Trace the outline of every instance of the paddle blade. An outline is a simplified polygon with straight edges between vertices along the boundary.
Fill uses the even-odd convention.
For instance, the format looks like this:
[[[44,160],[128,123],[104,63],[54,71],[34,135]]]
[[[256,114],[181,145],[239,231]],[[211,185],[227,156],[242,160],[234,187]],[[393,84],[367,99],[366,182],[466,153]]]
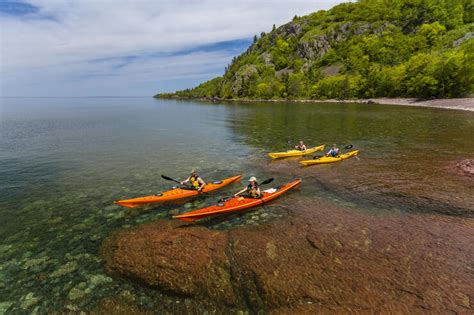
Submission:
[[[166,180],[174,181],[175,180],[167,176],[163,175],[161,175],[162,178]]]
[[[162,178],[166,180],[172,181],[178,183],[179,183],[181,182],[174,179],[164,175],[161,175]]]
[[[274,180],[274,178],[270,178],[266,180],[259,184],[262,185],[268,184]]]
[[[343,148],[348,149],[352,149],[353,147],[353,145],[351,144],[348,145]]]

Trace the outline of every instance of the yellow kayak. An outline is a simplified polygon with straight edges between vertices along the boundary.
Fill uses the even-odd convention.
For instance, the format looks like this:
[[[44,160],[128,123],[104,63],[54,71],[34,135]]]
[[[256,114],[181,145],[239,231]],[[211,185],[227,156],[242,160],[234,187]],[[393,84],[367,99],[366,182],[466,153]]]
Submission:
[[[325,156],[318,159],[307,160],[301,161],[300,162],[302,165],[307,166],[317,164],[323,164],[332,163],[347,159],[357,155],[360,152],[357,150],[342,154],[341,154],[336,157],[327,157]]]
[[[310,148],[304,151],[298,150],[291,150],[284,152],[279,152],[271,153],[267,154],[272,158],[275,159],[279,158],[292,157],[304,156],[305,155],[311,154],[318,151],[324,150],[325,146],[326,145],[321,145],[316,147]]]

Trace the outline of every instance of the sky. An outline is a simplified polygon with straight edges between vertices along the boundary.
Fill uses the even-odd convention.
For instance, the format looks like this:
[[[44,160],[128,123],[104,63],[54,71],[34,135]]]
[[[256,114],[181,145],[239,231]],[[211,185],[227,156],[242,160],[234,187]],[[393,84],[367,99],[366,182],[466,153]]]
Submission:
[[[225,66],[230,63],[232,57],[240,54],[250,45],[254,35],[270,31],[273,24],[278,26],[288,22],[296,15],[300,16],[331,7],[345,1],[327,0],[316,1],[290,0],[128,0],[0,0],[0,96],[20,96],[28,97],[51,96],[149,96],[159,93],[194,87],[200,83],[223,74]]]

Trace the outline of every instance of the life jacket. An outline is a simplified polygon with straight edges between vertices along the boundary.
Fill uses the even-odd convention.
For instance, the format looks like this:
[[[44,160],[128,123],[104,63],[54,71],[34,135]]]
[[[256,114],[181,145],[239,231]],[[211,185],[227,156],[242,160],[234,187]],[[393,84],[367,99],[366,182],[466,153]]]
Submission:
[[[200,177],[196,176],[191,176],[189,180],[190,183],[193,188],[198,189],[200,188],[200,183],[199,185],[198,178]]]
[[[305,151],[307,149],[303,146],[305,145],[297,145],[297,149],[301,151]]]
[[[333,147],[330,151],[330,155],[333,157],[337,157],[335,156],[339,155],[339,149],[335,148],[337,149],[333,149]]]
[[[258,184],[254,185],[250,184],[247,187],[247,191],[249,195],[253,198],[258,198],[260,197],[258,193]]]

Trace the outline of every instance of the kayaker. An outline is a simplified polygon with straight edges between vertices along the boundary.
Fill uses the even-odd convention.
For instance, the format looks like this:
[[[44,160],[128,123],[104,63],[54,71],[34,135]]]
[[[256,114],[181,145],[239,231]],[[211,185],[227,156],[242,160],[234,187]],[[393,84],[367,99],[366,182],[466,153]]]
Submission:
[[[186,180],[181,182],[181,185],[185,185],[189,183],[192,188],[197,190],[199,192],[203,191],[201,190],[207,185],[199,175],[195,169],[193,169],[191,174]]]
[[[330,156],[335,157],[339,155],[339,153],[340,149],[338,148],[337,148],[336,144],[333,144],[331,148],[326,155],[326,156]]]
[[[306,151],[307,147],[306,146],[302,140],[300,140],[298,145],[295,146],[295,149],[302,151]]]
[[[250,177],[249,181],[249,185],[234,195],[234,197],[238,197],[241,194],[246,192],[250,198],[254,198],[257,199],[262,197],[262,196],[256,177]]]

